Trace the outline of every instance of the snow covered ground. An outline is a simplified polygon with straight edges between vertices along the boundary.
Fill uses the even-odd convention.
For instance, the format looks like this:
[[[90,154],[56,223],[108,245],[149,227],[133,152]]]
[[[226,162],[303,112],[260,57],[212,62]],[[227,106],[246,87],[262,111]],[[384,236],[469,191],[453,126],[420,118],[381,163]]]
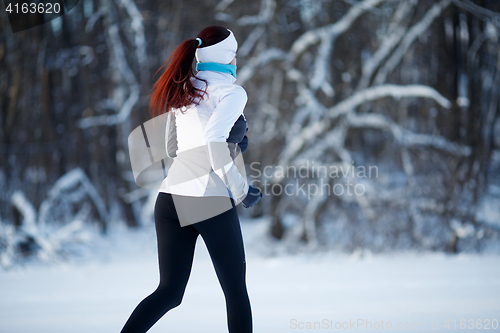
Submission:
[[[460,320],[471,328],[470,320],[485,325],[489,319],[490,332],[500,331],[500,256],[425,254],[346,255],[337,253],[292,256],[286,255],[262,256],[268,243],[262,235],[265,229],[265,221],[257,222],[243,221],[242,225],[246,246],[248,288],[252,306],[255,333],[307,331],[361,330],[368,332],[386,331],[388,327],[402,331],[435,332],[451,332],[460,330]],[[84,258],[53,266],[33,264],[7,271],[0,271],[0,333],[104,333],[119,332],[131,312],[139,302],[156,288],[158,281],[156,243],[153,226],[134,233],[116,229],[106,240],[96,241],[91,252]],[[224,299],[203,241],[199,238],[191,277],[182,305],[168,312],[149,332],[218,333],[227,332]],[[415,323],[420,322],[422,328],[406,329]],[[479,329],[464,329],[470,332],[483,331]],[[444,327],[448,319],[449,328]]]

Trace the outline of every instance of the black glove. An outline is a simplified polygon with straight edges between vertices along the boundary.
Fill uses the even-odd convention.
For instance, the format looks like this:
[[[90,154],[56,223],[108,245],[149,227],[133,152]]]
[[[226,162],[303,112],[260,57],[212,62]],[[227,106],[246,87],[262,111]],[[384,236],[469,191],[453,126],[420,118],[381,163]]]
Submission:
[[[245,208],[249,208],[256,204],[260,199],[262,196],[262,194],[259,189],[256,188],[251,185],[249,185],[249,189],[247,194],[242,203]]]
[[[238,143],[239,148],[240,146],[241,152],[242,153],[247,149],[248,145],[248,139],[246,135],[245,135],[241,142]]]
[[[226,141],[228,142],[237,143],[240,148],[242,153],[247,149],[248,143],[248,139],[245,134],[248,130],[247,125],[247,123],[243,115],[240,115],[240,116],[234,124],[232,128]]]

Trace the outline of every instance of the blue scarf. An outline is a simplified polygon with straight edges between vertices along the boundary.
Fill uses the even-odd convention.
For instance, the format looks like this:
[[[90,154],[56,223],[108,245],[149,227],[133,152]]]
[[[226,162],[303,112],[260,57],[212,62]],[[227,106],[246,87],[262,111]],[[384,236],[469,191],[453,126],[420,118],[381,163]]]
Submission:
[[[221,72],[231,74],[236,80],[236,65],[227,64],[223,64],[212,62],[208,62],[204,63],[197,63],[196,68],[197,71],[205,70]]]

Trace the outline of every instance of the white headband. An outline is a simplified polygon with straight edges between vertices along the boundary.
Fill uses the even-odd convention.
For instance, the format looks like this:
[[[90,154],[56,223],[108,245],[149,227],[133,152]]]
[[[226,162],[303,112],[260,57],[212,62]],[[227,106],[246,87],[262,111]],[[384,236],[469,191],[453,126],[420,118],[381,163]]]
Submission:
[[[226,38],[220,42],[206,47],[197,48],[195,54],[197,62],[212,62],[224,64],[229,64],[233,59],[235,57],[238,46],[237,42],[232,31],[227,29],[231,34]]]

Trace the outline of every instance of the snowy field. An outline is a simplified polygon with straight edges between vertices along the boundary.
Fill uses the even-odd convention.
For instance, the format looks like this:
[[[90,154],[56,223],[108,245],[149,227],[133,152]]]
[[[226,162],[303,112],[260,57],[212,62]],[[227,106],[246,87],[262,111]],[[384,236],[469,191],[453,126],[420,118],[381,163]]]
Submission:
[[[461,320],[467,327],[480,322],[484,325],[490,320],[488,332],[500,331],[500,256],[425,254],[414,253],[375,255],[350,255],[335,253],[293,256],[282,255],[264,256],[262,250],[267,244],[262,234],[266,228],[263,223],[241,222],[246,244],[248,288],[252,306],[255,333],[272,333],[306,331],[360,330],[367,332],[387,331],[390,324],[393,330],[406,331],[431,332],[480,331],[484,329],[459,329]],[[132,311],[139,302],[156,288],[158,281],[156,243],[153,226],[134,233],[116,229],[108,239],[96,241],[91,252],[79,259],[53,266],[35,264],[0,272],[0,333],[118,333]],[[165,315],[149,332],[216,333],[227,332],[224,299],[203,241],[199,237],[192,274],[182,304]],[[422,323],[421,328],[405,329],[412,325]],[[448,319],[449,328],[444,327]]]

